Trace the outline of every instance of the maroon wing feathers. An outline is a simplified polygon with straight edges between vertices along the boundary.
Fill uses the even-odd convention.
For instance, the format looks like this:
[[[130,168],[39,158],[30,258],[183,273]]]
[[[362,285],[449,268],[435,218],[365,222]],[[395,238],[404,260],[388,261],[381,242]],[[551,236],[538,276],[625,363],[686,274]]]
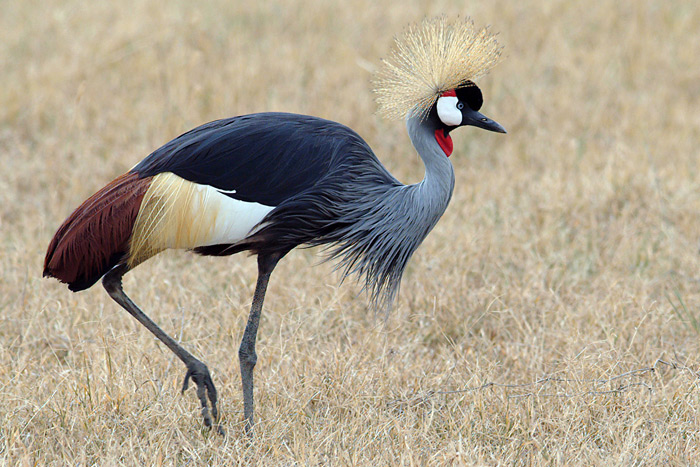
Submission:
[[[44,264],[44,276],[52,276],[63,282],[68,283],[71,290],[76,291],[90,287],[112,267],[124,259],[128,252],[132,231],[143,197],[151,182],[151,177],[140,178],[136,172],[129,172],[117,178],[89,198],[74,211],[59,228],[49,245]]]

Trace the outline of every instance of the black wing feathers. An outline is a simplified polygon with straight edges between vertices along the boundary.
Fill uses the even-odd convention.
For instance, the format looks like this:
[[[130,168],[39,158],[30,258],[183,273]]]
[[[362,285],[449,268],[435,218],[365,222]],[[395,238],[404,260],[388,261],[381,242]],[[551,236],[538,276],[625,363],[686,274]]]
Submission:
[[[133,169],[142,177],[155,175],[162,172],[171,172],[190,181],[215,187],[236,199],[274,206],[312,187],[329,172],[346,145],[365,145],[369,157],[375,157],[364,141],[352,130],[340,124],[314,117],[281,113],[261,113],[210,122],[178,137],[152,153]]]
[[[195,252],[206,255],[228,255],[247,250],[255,254],[283,254],[300,245],[344,244],[348,242],[350,232],[372,227],[364,221],[378,209],[387,192],[403,186],[383,166],[363,139],[349,128],[337,123],[313,117],[279,113],[264,113],[211,122],[182,135],[151,154],[133,169],[142,177],[170,171],[192,182],[206,184],[225,191],[227,195],[239,200],[255,202],[275,207],[262,221],[260,229],[238,243],[197,247]]]

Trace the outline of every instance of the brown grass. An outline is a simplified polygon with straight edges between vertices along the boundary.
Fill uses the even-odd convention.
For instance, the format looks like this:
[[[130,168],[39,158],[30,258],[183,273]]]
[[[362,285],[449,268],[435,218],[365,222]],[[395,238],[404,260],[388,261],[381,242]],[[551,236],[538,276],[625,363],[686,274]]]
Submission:
[[[571,2],[352,1],[208,2],[204,7],[181,1],[88,2],[27,0],[4,3],[0,20],[0,223],[0,465],[212,465],[690,465],[700,463],[699,389],[700,289],[700,4],[691,1]],[[221,397],[226,439],[203,432],[194,391],[179,395],[183,365],[97,287],[77,295],[40,275],[45,247],[60,222],[84,199],[165,141],[207,120],[261,110],[282,110],[328,117],[356,128],[399,179],[415,183],[423,172],[401,125],[376,117],[369,76],[404,25],[440,13],[473,15],[478,25],[491,24],[505,47],[506,59],[479,83],[486,97],[483,111],[510,130],[506,137],[469,128],[455,134],[456,191],[449,210],[411,262],[399,299],[388,320],[372,315],[356,284],[337,285],[337,277],[314,249],[292,252],[274,273],[260,328],[256,374],[257,432],[252,444],[242,435],[242,404],[236,352],[252,295],[256,269],[251,257],[203,258],[177,252],[160,255],[127,276],[124,288],[153,318],[210,366]]]

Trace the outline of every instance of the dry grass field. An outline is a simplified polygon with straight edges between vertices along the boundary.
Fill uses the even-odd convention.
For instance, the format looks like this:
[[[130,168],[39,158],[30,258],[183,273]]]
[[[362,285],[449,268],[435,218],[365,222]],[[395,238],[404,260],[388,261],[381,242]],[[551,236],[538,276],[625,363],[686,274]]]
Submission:
[[[700,4],[695,1],[467,1],[289,0],[276,2],[128,0],[120,2],[9,0],[1,5],[0,26],[0,465],[699,465],[700,456]],[[208,364],[220,395],[226,438],[204,431],[194,390],[179,395],[184,366],[98,287],[76,294],[41,276],[43,255],[54,230],[80,202],[161,144],[204,121],[267,109],[311,114],[343,122],[360,133],[399,180],[419,182],[423,169],[401,124],[377,117],[370,76],[406,24],[440,14],[470,16],[498,31],[506,59],[479,82],[485,96],[484,112],[508,128],[507,136],[469,128],[454,133],[457,187],[446,214],[412,259],[393,311],[386,317],[373,313],[357,283],[338,284],[339,277],[317,249],[293,251],[275,271],[260,325],[256,374],[257,428],[252,443],[243,435],[241,390],[237,354],[256,279],[255,259],[241,255],[222,259],[169,251],[126,276],[125,289],[158,323]]]

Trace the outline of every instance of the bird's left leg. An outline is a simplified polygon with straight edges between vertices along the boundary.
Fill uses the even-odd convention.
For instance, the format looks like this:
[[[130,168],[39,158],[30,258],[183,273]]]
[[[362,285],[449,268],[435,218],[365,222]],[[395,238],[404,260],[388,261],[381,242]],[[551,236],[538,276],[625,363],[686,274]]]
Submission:
[[[197,386],[197,394],[201,404],[204,423],[210,429],[214,423],[218,433],[224,435],[223,429],[218,425],[217,393],[208,369],[205,364],[196,358],[162,330],[144,313],[138,308],[124,292],[122,288],[122,276],[129,270],[125,264],[119,264],[112,269],[101,279],[106,290],[112,298],[150,331],[170,349],[187,367],[187,371],[183,385],[182,392],[186,391],[190,377]],[[209,414],[208,401],[211,405],[211,415]]]
[[[269,278],[275,266],[283,254],[262,255],[258,254],[258,278],[249,317],[239,350],[239,358],[244,400],[245,431],[250,437],[252,433],[254,408],[253,395],[253,370],[257,361],[255,346],[256,339],[260,316]]]

